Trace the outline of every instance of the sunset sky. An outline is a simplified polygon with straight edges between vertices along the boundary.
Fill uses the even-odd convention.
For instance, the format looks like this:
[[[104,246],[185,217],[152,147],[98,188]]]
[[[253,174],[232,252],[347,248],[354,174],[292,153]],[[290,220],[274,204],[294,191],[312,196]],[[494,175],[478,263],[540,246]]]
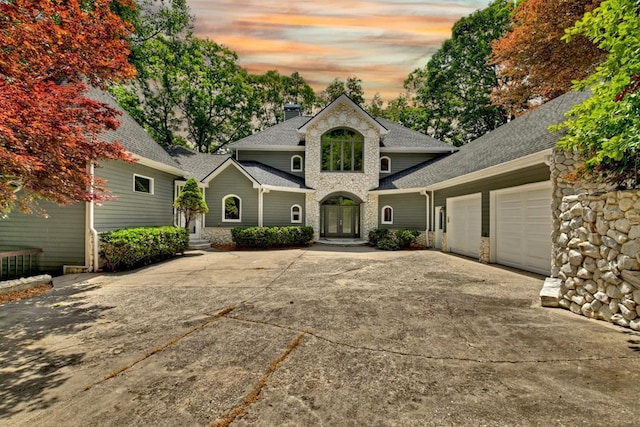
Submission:
[[[316,91],[322,90],[336,77],[344,80],[352,75],[362,79],[367,103],[378,91],[386,102],[403,92],[402,82],[413,69],[424,66],[430,56],[451,33],[451,27],[460,18],[488,5],[490,0],[328,0],[319,1],[266,0],[186,0],[196,20],[195,35],[209,38],[234,50],[239,56],[239,63],[251,73],[261,73],[273,69],[286,76],[297,70]]]

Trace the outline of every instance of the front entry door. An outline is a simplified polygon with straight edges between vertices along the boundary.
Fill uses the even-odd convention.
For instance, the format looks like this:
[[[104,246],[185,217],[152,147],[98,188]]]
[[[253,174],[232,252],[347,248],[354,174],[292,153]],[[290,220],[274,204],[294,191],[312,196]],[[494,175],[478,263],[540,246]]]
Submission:
[[[353,238],[359,236],[360,206],[354,201],[345,197],[337,197],[326,201],[322,206],[322,236],[327,237],[338,237]]]

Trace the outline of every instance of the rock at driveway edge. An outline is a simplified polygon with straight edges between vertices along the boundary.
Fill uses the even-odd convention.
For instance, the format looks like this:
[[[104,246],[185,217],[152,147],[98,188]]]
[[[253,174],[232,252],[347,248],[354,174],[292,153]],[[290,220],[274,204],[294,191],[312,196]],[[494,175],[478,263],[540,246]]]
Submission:
[[[559,302],[562,297],[561,288],[561,280],[557,278],[546,278],[542,289],[540,292],[540,299],[542,307],[560,307]]]

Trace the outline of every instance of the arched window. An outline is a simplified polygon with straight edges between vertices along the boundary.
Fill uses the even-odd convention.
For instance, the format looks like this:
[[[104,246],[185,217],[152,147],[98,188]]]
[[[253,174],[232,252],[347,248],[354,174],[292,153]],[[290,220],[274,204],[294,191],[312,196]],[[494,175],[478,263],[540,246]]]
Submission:
[[[384,156],[380,158],[380,172],[383,173],[390,173],[391,171],[391,160],[388,156]]]
[[[222,201],[222,218],[223,222],[241,222],[241,201],[240,197],[232,194],[224,197]]]
[[[382,208],[381,217],[381,223],[384,224],[393,224],[393,208],[390,206],[385,206]]]
[[[340,128],[328,132],[322,136],[321,140],[322,150],[322,163],[321,170],[324,172],[363,172],[363,166],[364,136],[352,130]]]
[[[296,204],[291,207],[291,223],[302,223],[302,210],[301,206]]]
[[[302,172],[303,170],[303,160],[302,156],[298,155],[293,155],[291,158],[291,171],[294,172]]]

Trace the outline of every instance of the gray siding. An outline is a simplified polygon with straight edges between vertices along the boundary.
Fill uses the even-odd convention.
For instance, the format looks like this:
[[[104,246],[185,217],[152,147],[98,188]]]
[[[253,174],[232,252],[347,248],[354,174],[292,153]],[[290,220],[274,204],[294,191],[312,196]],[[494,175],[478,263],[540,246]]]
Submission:
[[[270,151],[252,151],[238,150],[237,161],[256,161],[299,177],[304,177],[304,172],[291,172],[291,158],[295,155],[300,155],[303,159],[303,170],[304,168],[305,153],[303,151],[297,152],[292,152],[288,151],[284,152]]]
[[[12,212],[7,219],[0,220],[0,247],[4,250],[13,250],[31,248],[40,248],[44,251],[40,255],[39,262],[40,268],[44,272],[56,275],[61,274],[63,265],[85,265],[85,237],[84,232],[86,203],[81,203],[63,207],[46,202],[41,202],[40,206],[49,214],[47,218],[37,214],[24,214],[17,212]]]
[[[116,198],[103,202],[101,206],[96,206],[95,213],[95,227],[100,232],[121,228],[148,226],[154,226],[173,225],[174,180],[176,176],[134,163],[130,164],[122,162],[107,162],[103,166],[96,168],[96,175],[107,180],[107,187]],[[154,191],[152,195],[133,191],[134,174],[145,176],[153,179]]]
[[[209,208],[209,212],[205,218],[205,225],[208,227],[225,227],[258,226],[258,190],[253,188],[253,182],[235,167],[232,164],[212,180],[205,192],[205,199]],[[241,200],[241,218],[242,222],[222,222],[222,198],[231,194],[238,196]]]
[[[305,197],[304,193],[295,193],[271,191],[271,192],[264,194],[264,211],[263,222],[265,226],[305,225],[305,217],[304,213],[305,203]],[[302,223],[291,223],[291,207],[296,204],[301,207]]]
[[[540,164],[515,171],[457,186],[436,191],[434,195],[434,206],[446,206],[446,199],[453,197],[482,192],[482,237],[489,237],[490,221],[490,191],[538,182],[550,180],[550,171],[548,166],[544,164]]]
[[[386,178],[392,174],[408,169],[421,163],[434,158],[436,154],[416,153],[387,153],[381,152],[379,157],[389,157],[391,161],[391,173],[380,173],[379,175],[380,179]]]
[[[426,197],[417,193],[407,193],[409,194],[387,195],[383,195],[379,196],[378,207],[378,226],[382,228],[390,228],[392,229],[405,228],[420,230],[426,230],[426,223],[427,201]],[[382,224],[382,208],[388,205],[393,208],[393,224]]]

